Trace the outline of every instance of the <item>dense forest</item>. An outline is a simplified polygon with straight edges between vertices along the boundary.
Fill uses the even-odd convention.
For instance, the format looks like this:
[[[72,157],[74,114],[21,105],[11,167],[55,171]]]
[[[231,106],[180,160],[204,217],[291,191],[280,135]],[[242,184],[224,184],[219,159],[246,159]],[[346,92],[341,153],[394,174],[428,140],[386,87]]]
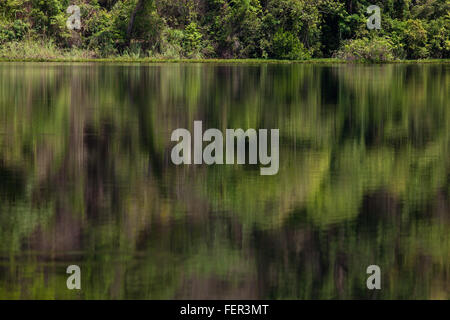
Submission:
[[[134,58],[148,57],[173,59],[184,58],[250,58],[298,60],[335,57],[350,60],[380,61],[398,59],[413,59],[450,58],[450,0],[341,0],[337,1],[329,0],[92,0],[1,0],[0,5],[0,58],[43,58],[74,57],[93,58],[123,56]],[[369,16],[366,9],[371,5],[378,5],[381,9],[381,29],[369,30],[365,24]],[[73,4],[80,6],[81,26],[79,30],[68,30],[66,23],[70,15],[66,9]]]

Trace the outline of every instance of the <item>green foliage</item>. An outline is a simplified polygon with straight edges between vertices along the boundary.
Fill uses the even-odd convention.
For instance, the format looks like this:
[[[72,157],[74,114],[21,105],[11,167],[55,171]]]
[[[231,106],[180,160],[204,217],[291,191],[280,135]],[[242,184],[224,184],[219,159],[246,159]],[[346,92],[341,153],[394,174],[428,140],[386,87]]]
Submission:
[[[196,23],[195,22],[191,22],[190,24],[186,26],[183,37],[183,46],[184,52],[186,57],[198,57],[201,46],[201,43],[202,35],[199,31]]]
[[[29,31],[30,27],[30,24],[21,20],[16,20],[12,23],[7,23],[1,24],[0,22],[0,43],[2,43],[10,41],[18,41],[22,40]]]
[[[408,57],[414,59],[419,59],[426,58],[428,55],[427,43],[428,37],[427,32],[424,27],[422,21],[417,19],[413,20],[409,19],[406,23],[404,38],[405,49]]]
[[[23,6],[25,2],[24,0],[2,0],[4,1],[0,1],[0,22],[1,20],[2,19],[13,20],[20,17],[21,15],[26,14],[26,12],[24,6]]]
[[[303,47],[314,52],[320,52],[320,46],[319,40],[320,36],[320,19],[319,8],[315,2],[311,0],[270,0],[267,4],[266,13],[263,20],[263,28],[265,32],[265,37],[268,41],[269,52],[280,52],[279,48],[271,50],[270,49],[275,43],[271,41],[277,41],[277,46],[282,46],[292,47],[294,51],[291,55],[286,52],[287,56],[293,56],[297,57],[304,56]]]
[[[394,59],[394,46],[389,38],[376,37],[371,39],[367,38],[357,39],[344,42],[343,46],[340,49],[336,54],[336,57],[347,60],[352,61],[380,62],[390,61]]]
[[[117,0],[112,1],[62,0],[5,0],[0,2],[0,43],[40,38],[49,38],[60,48],[95,52],[98,58],[132,53],[136,56],[191,58],[256,58],[301,59],[329,57],[343,54],[350,59],[364,59],[368,61],[378,61],[386,59],[407,59],[448,58],[450,53],[450,4],[448,0],[421,1],[400,0],[375,1],[359,0],[348,1],[322,0]],[[66,10],[69,4],[78,4],[81,9],[82,28],[78,31],[69,31],[66,27],[67,14]],[[366,9],[371,4],[380,5],[382,24],[381,30],[367,30],[366,23],[368,16]],[[349,50],[355,50],[353,56]],[[363,45],[370,47],[364,50]]]
[[[442,58],[450,58],[450,32],[449,34],[450,26],[450,12],[445,17],[441,17],[437,19],[430,21],[427,28],[429,47],[428,46],[429,52],[431,57]]]
[[[65,28],[66,19],[64,14],[63,1],[57,0],[31,0],[31,5],[30,18],[32,22],[34,28],[37,32],[47,36],[57,36],[61,33],[65,32],[66,26]]]
[[[120,38],[120,34],[116,30],[114,26],[115,19],[112,13],[102,8],[86,5],[81,7],[83,26],[83,30],[85,45],[88,48],[98,51],[100,56],[108,56],[117,53],[117,50],[115,44],[116,40]]]
[[[278,59],[301,60],[306,59],[311,57],[308,52],[304,47],[302,42],[291,32],[286,32],[281,29],[274,35],[273,42],[273,57]]]
[[[174,29],[169,27],[165,27],[161,32],[160,39],[153,49],[155,50],[150,53],[154,56],[165,58],[172,58],[174,59],[183,57],[183,48],[182,46],[184,38],[184,34],[182,30]]]

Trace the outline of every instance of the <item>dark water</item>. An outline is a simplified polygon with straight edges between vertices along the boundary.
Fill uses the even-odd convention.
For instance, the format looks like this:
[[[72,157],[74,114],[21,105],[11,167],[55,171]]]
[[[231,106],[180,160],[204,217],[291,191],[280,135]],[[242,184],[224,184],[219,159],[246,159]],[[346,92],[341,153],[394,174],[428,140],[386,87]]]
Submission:
[[[265,298],[288,299],[383,298],[450,299],[450,216],[449,209],[450,177],[450,65],[223,65],[201,64],[125,65],[75,64],[4,64],[0,64],[0,299],[80,299]],[[193,128],[193,120],[202,120],[204,128],[280,128],[280,170],[276,176],[260,176],[258,165],[174,166],[170,159],[172,131],[177,128]],[[73,263],[81,267],[82,291],[66,289],[66,268]],[[366,268],[373,264],[381,266],[382,290],[368,290]]]

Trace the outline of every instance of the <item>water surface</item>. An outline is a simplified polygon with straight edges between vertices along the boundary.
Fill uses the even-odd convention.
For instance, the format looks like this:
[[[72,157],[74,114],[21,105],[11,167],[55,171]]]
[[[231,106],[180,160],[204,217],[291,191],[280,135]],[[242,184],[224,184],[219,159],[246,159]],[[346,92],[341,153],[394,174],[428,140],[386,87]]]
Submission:
[[[366,65],[174,64],[148,65],[0,63],[0,299],[254,299],[338,299],[376,298],[450,299],[450,178],[450,65]],[[204,128],[280,129],[280,170],[276,176],[260,176],[259,165],[174,166],[171,162],[171,132],[178,127],[192,130],[194,120],[202,120]],[[66,289],[66,267],[74,263],[82,267],[82,291]],[[371,291],[366,288],[366,268],[375,263],[382,271],[382,290]]]

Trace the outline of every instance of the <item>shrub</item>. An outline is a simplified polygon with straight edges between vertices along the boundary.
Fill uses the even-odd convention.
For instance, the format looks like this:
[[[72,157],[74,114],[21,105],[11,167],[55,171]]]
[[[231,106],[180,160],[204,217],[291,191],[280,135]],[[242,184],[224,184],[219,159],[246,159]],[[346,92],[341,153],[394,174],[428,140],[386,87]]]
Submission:
[[[447,18],[441,18],[429,22],[427,30],[430,56],[437,58],[450,58],[450,14]]]
[[[183,54],[183,50],[182,45],[184,37],[184,33],[182,30],[174,29],[166,26],[161,29],[160,38],[155,44],[152,49],[149,53],[150,56],[154,56],[158,58],[167,58],[174,59],[181,58]]]
[[[113,34],[109,27],[105,29],[99,31],[90,37],[88,48],[94,50],[98,52],[100,56],[105,57],[115,54],[117,51],[114,45]]]
[[[389,61],[394,60],[394,50],[395,48],[390,39],[385,37],[376,37],[372,39],[366,38],[350,40],[345,42],[344,43],[335,55],[335,57],[346,60],[351,61],[378,62]]]
[[[114,28],[114,20],[112,15],[104,9],[97,6],[87,5],[83,5],[81,8],[83,25],[82,23],[82,33],[84,38],[85,46],[91,50],[97,51],[98,55],[103,57],[112,55],[117,53],[116,44],[117,35]]]
[[[58,36],[62,32],[67,32],[66,23],[66,18],[64,10],[61,2],[57,0],[48,0],[44,1],[40,0],[31,0],[31,8],[30,17],[33,23],[32,25],[34,30],[35,30],[42,35],[53,36]]]
[[[200,52],[202,35],[198,30],[197,24],[195,22],[191,22],[190,24],[186,26],[184,32],[183,43],[184,55],[187,57],[195,57],[200,55]]]
[[[300,40],[293,33],[280,29],[274,34],[272,49],[274,58],[278,59],[301,60],[310,58],[310,54],[304,47]]]
[[[426,58],[429,54],[427,47],[427,43],[428,37],[427,32],[424,27],[421,20],[413,20],[411,19],[406,22],[407,27],[405,30],[404,40],[407,57],[414,59],[419,59]]]
[[[30,27],[29,23],[24,22],[21,20],[16,20],[12,23],[0,23],[0,43],[2,43],[10,41],[19,41],[23,39],[28,32]]]

